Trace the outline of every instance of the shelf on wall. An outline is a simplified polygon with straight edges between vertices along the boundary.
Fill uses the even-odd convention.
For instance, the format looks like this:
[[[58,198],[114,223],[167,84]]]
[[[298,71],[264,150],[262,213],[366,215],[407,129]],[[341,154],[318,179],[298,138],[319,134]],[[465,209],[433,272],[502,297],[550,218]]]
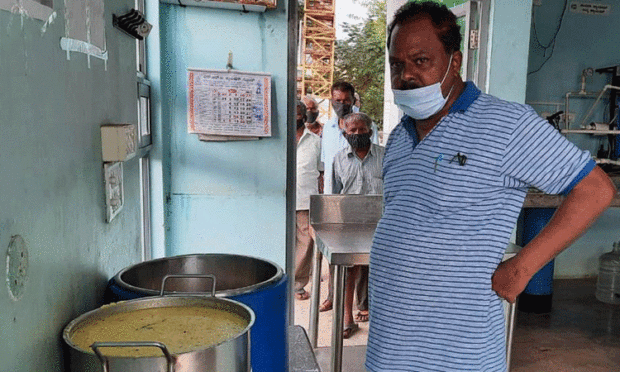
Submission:
[[[581,129],[561,129],[560,132],[564,134],[564,133],[581,134],[605,135],[607,135],[611,134],[614,135],[618,135],[620,134],[620,130],[601,130]]]
[[[596,158],[594,159],[597,164],[607,164],[616,165],[620,166],[620,160],[616,160],[599,158]]]
[[[216,0],[212,1],[204,0],[160,0],[161,3],[167,3],[182,6],[191,6],[215,8],[223,9],[236,10],[247,12],[264,12],[268,9],[276,8],[277,4],[277,0],[260,0],[256,1],[250,0],[224,0],[220,1]]]

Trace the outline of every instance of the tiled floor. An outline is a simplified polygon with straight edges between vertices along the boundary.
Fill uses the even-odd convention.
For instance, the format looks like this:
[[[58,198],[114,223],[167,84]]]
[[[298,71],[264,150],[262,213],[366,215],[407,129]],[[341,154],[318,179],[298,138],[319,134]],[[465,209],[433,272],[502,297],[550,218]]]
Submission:
[[[513,342],[511,372],[620,372],[620,305],[611,305],[600,302],[595,297],[596,279],[554,280],[553,308],[549,314],[538,314],[517,312],[517,320]],[[367,340],[368,323],[360,323],[360,331],[344,342],[345,348],[345,363],[343,363],[343,372],[364,372],[363,361],[359,356],[359,345],[365,345]],[[318,346],[323,347],[318,358],[323,372],[329,372],[329,355],[325,351],[331,340],[331,322],[332,312],[320,313]],[[307,329],[309,316],[309,301],[295,301],[295,323],[301,325]],[[321,301],[326,296],[327,278],[324,273],[324,281],[321,286]],[[346,351],[355,351],[355,360],[347,360]],[[322,273],[328,272],[324,264]]]

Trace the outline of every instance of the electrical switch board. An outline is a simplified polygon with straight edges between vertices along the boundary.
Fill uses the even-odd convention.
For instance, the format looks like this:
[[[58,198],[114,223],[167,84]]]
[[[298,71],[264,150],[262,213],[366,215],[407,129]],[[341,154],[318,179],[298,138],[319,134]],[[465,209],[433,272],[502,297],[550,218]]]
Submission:
[[[116,162],[114,163],[104,163],[104,175],[105,197],[106,219],[107,222],[111,222],[114,217],[120,212],[124,204],[123,173],[122,162]]]
[[[102,157],[104,162],[115,162],[128,160],[135,156],[137,149],[137,126],[133,124],[109,124],[101,126],[102,150]]]

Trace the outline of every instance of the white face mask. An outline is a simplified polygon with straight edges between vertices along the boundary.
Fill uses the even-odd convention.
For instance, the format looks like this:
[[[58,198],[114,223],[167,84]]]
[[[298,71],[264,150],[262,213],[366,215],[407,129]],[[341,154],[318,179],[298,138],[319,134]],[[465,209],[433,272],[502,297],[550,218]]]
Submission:
[[[442,80],[434,84],[419,88],[407,90],[402,90],[392,89],[394,97],[394,101],[399,108],[406,114],[416,120],[422,120],[426,119],[440,111],[445,105],[447,101],[447,96],[444,99],[441,87],[449,71],[453,55],[451,55],[447,70]],[[452,90],[452,87],[448,96],[448,98]]]

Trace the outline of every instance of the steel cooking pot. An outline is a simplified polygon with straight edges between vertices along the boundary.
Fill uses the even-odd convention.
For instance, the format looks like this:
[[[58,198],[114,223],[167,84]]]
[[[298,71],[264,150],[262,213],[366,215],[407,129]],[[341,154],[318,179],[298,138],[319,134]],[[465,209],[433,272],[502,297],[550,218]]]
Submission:
[[[246,372],[250,371],[250,330],[255,320],[255,315],[249,307],[236,301],[213,297],[189,295],[171,295],[163,296],[163,283],[162,286],[162,296],[125,301],[107,305],[84,314],[70,322],[63,331],[64,342],[69,346],[70,372],[124,372],[128,371],[147,372],[194,372],[217,371]],[[102,320],[114,314],[135,312],[142,309],[187,307],[195,306],[226,311],[235,314],[244,320],[247,325],[238,334],[215,345],[175,354],[170,351],[166,345],[156,340],[135,342],[109,342],[109,340],[97,340],[91,347],[92,351],[87,351],[80,348],[73,342],[72,338],[76,331],[85,325]],[[135,347],[146,346],[160,349],[161,356],[128,357],[106,355],[105,347]]]
[[[139,263],[122,270],[110,280],[105,292],[104,303],[109,303],[158,295],[163,276],[174,274],[211,274],[217,276],[216,297],[238,301],[248,306],[254,311],[256,318],[251,334],[252,372],[282,372],[287,370],[287,297],[288,278],[283,269],[273,262],[262,258],[232,254],[212,253],[181,255],[156,259]],[[209,283],[197,278],[186,278],[182,280],[171,280],[166,287],[168,293],[205,291]]]

